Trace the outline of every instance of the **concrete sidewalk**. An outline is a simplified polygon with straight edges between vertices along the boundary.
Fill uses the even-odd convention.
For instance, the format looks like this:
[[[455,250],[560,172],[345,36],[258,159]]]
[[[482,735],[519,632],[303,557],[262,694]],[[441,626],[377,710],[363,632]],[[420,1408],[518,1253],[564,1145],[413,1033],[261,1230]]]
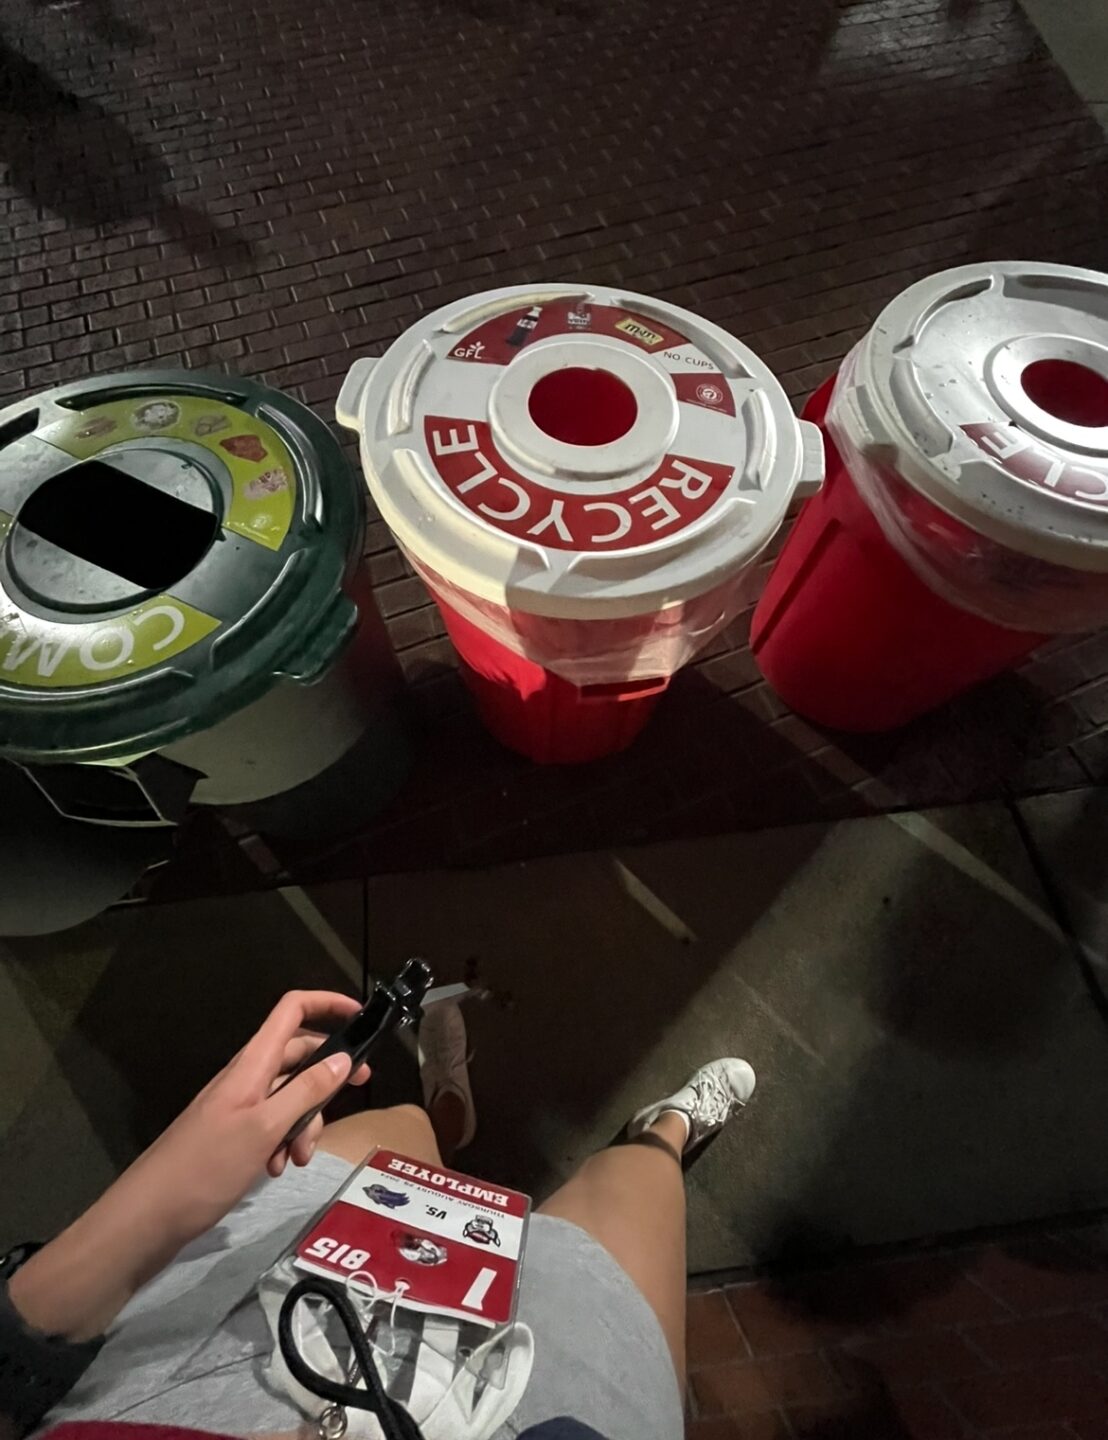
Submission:
[[[493,999],[467,1006],[481,1125],[466,1166],[543,1196],[617,1132],[633,1109],[674,1089],[698,1063],[721,1053],[747,1056],[761,1077],[754,1102],[690,1172],[690,1267],[694,1272],[837,1256],[857,1248],[1095,1210],[1108,1204],[1108,1155],[1102,1137],[1108,1097],[1108,1046],[1073,946],[1045,891],[1085,900],[1083,961],[1104,977],[1103,915],[1075,858],[1085,852],[1084,811],[1039,805],[1027,811],[1033,854],[1006,807],[982,805],[582,855],[466,873],[436,872],[377,878],[367,884],[370,964],[385,975],[410,953],[426,954],[443,981],[475,975]],[[23,1177],[3,1198],[2,1240],[62,1220],[152,1136],[241,1042],[282,989],[309,984],[356,988],[360,970],[363,886],[355,884],[118,911],[62,936],[6,942],[4,1171]],[[378,1067],[374,1104],[418,1098],[412,1056],[398,1046]]]

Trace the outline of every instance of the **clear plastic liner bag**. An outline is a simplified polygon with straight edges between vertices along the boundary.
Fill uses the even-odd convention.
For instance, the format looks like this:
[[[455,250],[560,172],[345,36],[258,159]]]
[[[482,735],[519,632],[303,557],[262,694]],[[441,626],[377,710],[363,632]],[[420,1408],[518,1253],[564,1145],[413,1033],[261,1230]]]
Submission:
[[[406,558],[436,598],[496,642],[580,688],[653,679],[668,679],[686,664],[756,598],[758,579],[756,567],[751,563],[710,590],[646,615],[593,620],[544,617],[481,598],[439,575],[406,550]]]
[[[534,1359],[533,1333],[519,1321],[496,1328],[405,1308],[402,1281],[393,1292],[381,1293],[370,1270],[353,1272],[340,1287],[354,1307],[385,1393],[410,1413],[427,1440],[487,1440],[513,1413],[526,1387]],[[288,1397],[325,1435],[353,1440],[383,1440],[383,1429],[371,1410],[334,1405],[303,1385],[291,1372],[278,1340],[279,1315],[292,1286],[306,1277],[295,1267],[292,1249],[261,1277],[258,1294],[274,1343],[265,1378],[270,1388]],[[293,1344],[312,1371],[330,1380],[364,1389],[350,1342],[332,1307],[307,1295],[294,1308],[291,1319]]]
[[[895,470],[894,459],[886,449],[867,453],[857,444],[844,421],[845,397],[853,384],[858,351],[856,346],[840,369],[826,416],[827,428],[858,491],[876,519],[886,539],[931,590],[954,605],[1001,626],[1040,635],[1080,633],[1102,626],[1108,618],[1108,573],[1073,569],[1018,551],[982,535],[926,498]]]

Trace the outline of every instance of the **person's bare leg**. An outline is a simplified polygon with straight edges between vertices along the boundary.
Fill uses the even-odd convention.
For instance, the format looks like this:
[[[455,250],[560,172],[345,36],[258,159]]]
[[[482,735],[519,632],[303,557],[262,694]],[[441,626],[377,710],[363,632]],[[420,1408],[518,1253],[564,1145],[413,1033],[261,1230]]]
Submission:
[[[432,1165],[441,1166],[443,1162],[431,1121],[426,1112],[417,1106],[407,1104],[380,1110],[369,1110],[345,1117],[325,1126],[321,1134],[316,1148],[358,1165],[375,1146],[390,1149]]]
[[[638,1288],[657,1315],[670,1350],[682,1393],[685,1385],[686,1200],[680,1157],[687,1133],[683,1116],[667,1111],[635,1141],[591,1155],[572,1178],[539,1207],[539,1213],[567,1220],[585,1230],[609,1252]]]
[[[681,1391],[685,1393],[686,1207],[681,1159],[714,1134],[748,1101],[755,1087],[755,1073],[744,1060],[725,1058],[705,1064],[674,1094],[638,1112],[628,1125],[629,1143],[595,1154],[540,1208],[540,1212],[569,1221],[586,1231],[612,1255],[652,1307],[667,1340]]]

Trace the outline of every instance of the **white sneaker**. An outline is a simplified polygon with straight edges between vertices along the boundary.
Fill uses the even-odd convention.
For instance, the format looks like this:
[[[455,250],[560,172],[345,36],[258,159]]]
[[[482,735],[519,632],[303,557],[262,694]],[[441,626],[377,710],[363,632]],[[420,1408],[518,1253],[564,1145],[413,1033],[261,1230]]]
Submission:
[[[737,1110],[745,1106],[754,1091],[756,1079],[753,1069],[745,1060],[734,1058],[722,1058],[702,1066],[681,1089],[668,1098],[641,1110],[629,1121],[628,1132],[630,1137],[638,1136],[666,1112],[677,1112],[687,1119],[689,1133],[682,1153],[687,1153],[718,1132]]]
[[[471,1142],[476,1130],[476,1113],[468,1074],[466,1029],[460,1006],[455,1001],[441,1001],[426,1010],[420,1022],[418,1033],[418,1055],[425,1107],[429,1112],[434,1101],[443,1093],[453,1093],[462,1100],[465,1112],[462,1136],[457,1145],[459,1149]]]

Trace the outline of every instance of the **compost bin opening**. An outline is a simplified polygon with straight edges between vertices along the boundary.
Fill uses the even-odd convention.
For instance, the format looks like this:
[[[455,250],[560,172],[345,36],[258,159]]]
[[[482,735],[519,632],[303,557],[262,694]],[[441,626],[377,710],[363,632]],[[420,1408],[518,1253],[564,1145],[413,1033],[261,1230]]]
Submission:
[[[24,503],[17,518],[20,526],[69,553],[148,590],[163,590],[186,576],[202,558],[218,532],[217,516],[158,489],[109,464],[94,460],[75,465],[46,481]]]
[[[1054,417],[1068,423],[1097,428],[1108,426],[1108,379],[1090,368],[1072,361],[1057,359],[1044,359],[1032,363],[1023,370],[1021,380],[1024,391],[1035,404]]]
[[[569,367],[553,371],[539,379],[531,390],[528,401],[531,418],[544,433],[561,442],[582,446],[595,446],[613,442],[627,433],[637,418],[637,402],[631,389],[615,375],[605,370],[582,367]]]

